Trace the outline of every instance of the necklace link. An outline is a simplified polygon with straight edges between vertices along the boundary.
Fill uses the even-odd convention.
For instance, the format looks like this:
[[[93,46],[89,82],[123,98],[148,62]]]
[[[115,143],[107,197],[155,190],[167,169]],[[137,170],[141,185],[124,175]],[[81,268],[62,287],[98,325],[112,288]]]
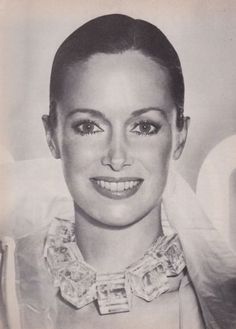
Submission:
[[[121,312],[129,312],[132,306],[132,294],[147,301],[151,301],[166,292],[176,290],[182,278],[182,273],[185,267],[183,252],[178,238],[176,234],[159,237],[146,252],[143,257],[126,268],[124,272],[112,273],[97,273],[95,269],[85,262],[79,249],[76,243],[74,228],[74,222],[55,218],[50,226],[44,249],[44,256],[50,272],[54,280],[55,287],[59,288],[62,297],[68,302],[79,309],[94,301],[97,302],[100,314],[109,314]]]

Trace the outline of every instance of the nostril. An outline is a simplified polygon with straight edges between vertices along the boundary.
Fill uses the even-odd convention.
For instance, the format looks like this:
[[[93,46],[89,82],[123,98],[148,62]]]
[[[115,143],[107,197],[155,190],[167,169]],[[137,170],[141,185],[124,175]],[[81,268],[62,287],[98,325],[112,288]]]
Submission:
[[[122,169],[126,164],[126,163],[125,159],[112,159],[112,162],[111,160],[110,164],[113,170],[118,171]]]
[[[101,161],[102,165],[107,166],[109,166],[112,170],[117,171],[119,171],[124,167],[132,165],[132,161],[127,158],[128,157],[119,158],[111,157],[108,155],[103,157],[102,157]]]
[[[112,140],[109,146],[109,148],[104,155],[101,160],[102,164],[110,167],[112,170],[116,171],[120,171],[123,167],[131,165],[133,161],[131,161],[130,152],[127,145],[121,139],[117,138]]]

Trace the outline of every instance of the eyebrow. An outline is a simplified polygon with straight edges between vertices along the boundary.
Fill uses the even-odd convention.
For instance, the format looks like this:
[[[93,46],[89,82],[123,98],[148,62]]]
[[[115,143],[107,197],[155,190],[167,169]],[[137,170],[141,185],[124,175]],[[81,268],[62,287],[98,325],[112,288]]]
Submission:
[[[66,118],[70,117],[77,113],[84,113],[92,115],[90,116],[98,117],[102,118],[104,121],[108,121],[108,120],[105,115],[101,112],[97,110],[84,108],[78,108],[76,109],[75,109],[71,111],[67,114]]]
[[[74,109],[67,114],[66,118],[68,118],[72,116],[77,113],[84,113],[92,115],[90,116],[99,117],[103,119],[103,120],[108,122],[109,121],[103,113],[97,110],[85,108],[78,108]],[[156,111],[160,112],[164,115],[166,116],[166,112],[165,110],[158,107],[147,107],[149,108],[144,108],[136,110],[131,113],[131,117],[136,117],[150,111]]]
[[[141,115],[150,111],[156,111],[160,112],[165,115],[166,115],[166,111],[165,110],[158,107],[147,107],[149,108],[145,108],[133,111],[131,114],[132,117],[135,117]]]

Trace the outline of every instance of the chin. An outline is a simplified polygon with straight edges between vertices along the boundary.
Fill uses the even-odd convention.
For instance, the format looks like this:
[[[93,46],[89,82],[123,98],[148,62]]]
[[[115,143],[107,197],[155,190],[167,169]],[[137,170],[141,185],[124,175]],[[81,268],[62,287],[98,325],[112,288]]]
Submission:
[[[133,197],[120,200],[115,200],[99,196],[99,198],[96,194],[86,193],[78,195],[74,194],[74,198],[78,214],[85,218],[95,225],[99,225],[116,228],[120,228],[130,226],[138,222],[144,218],[157,206],[158,202],[158,198],[152,198],[150,194],[146,194],[145,191],[143,193],[133,196]]]
[[[91,218],[93,218],[99,223],[103,225],[106,225],[110,227],[119,228],[126,227],[134,224],[141,220],[148,213],[147,209],[143,210],[138,209],[138,207],[134,208],[122,205],[118,205],[116,206],[112,206],[108,207],[106,206],[101,209],[94,211],[92,215],[91,213]]]

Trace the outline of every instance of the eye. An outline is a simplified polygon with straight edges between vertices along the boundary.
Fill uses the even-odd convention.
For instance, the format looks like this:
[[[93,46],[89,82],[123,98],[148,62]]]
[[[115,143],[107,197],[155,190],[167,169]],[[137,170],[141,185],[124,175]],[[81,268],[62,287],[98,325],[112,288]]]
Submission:
[[[75,131],[77,133],[83,136],[86,135],[93,134],[105,131],[98,125],[98,124],[93,121],[89,120],[82,120],[84,121],[77,122],[73,124],[72,123],[72,127]]]
[[[161,127],[158,123],[156,123],[149,121],[141,121],[139,122],[134,124],[133,128],[130,131],[139,135],[154,135],[158,133]]]

